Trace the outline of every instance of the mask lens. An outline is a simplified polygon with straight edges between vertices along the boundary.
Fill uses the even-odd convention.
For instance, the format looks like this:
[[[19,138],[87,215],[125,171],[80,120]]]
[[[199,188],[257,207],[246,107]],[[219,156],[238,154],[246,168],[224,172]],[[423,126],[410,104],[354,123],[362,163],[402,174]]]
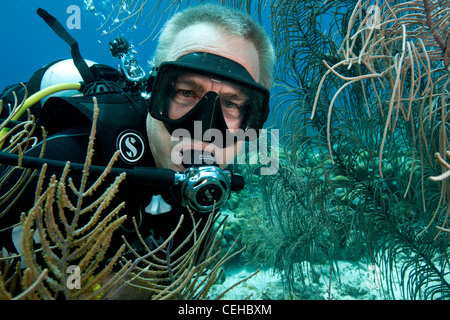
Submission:
[[[267,102],[268,98],[266,92],[251,87],[251,86],[228,79],[220,75],[213,75],[191,70],[184,70],[174,65],[166,64],[161,66],[153,88],[150,103],[150,112],[152,116],[169,124],[174,125],[183,122],[194,114],[199,103],[207,92],[215,92],[220,100],[221,111],[227,127],[230,131],[241,129],[245,131],[250,128],[260,129],[265,120],[266,112],[268,109]]]

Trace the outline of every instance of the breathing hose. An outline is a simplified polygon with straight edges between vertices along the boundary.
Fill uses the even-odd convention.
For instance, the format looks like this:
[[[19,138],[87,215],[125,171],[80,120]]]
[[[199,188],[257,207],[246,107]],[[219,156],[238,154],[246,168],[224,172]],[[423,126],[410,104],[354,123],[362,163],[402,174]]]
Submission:
[[[50,86],[35,93],[26,99],[20,108],[11,119],[13,121],[17,121],[27,109],[47,96],[57,92],[68,90],[81,90],[81,83],[64,83],[62,84],[58,84]],[[9,132],[10,128],[3,128],[0,132],[0,149],[2,148],[4,141],[1,141],[8,132]]]

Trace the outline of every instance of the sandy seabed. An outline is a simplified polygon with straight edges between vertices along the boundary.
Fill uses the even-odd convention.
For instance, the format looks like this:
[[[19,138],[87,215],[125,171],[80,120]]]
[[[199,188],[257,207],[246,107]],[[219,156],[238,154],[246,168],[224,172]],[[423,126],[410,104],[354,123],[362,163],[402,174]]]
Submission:
[[[326,300],[330,299],[337,300],[382,300],[403,299],[399,284],[391,282],[391,289],[387,290],[382,271],[376,266],[365,266],[357,263],[341,261],[335,265],[331,274],[331,287],[330,283],[330,266],[318,265],[312,267],[307,263],[303,264],[308,275],[294,282],[294,291],[287,293],[283,286],[282,277],[269,269],[262,270],[251,278],[235,287],[225,294],[224,299],[235,300],[240,300],[248,298],[252,300]],[[234,284],[248,277],[257,270],[228,267],[225,272],[225,278],[222,283],[214,285],[210,292],[212,297],[216,296]]]

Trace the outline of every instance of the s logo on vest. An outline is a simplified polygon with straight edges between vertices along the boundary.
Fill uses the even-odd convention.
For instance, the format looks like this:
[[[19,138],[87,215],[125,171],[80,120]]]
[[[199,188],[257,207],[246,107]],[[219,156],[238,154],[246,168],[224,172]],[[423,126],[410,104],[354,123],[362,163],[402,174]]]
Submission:
[[[126,163],[134,164],[140,160],[143,156],[145,152],[145,146],[144,141],[140,134],[136,132],[131,130],[127,130],[120,133],[117,139],[117,148],[120,152],[121,157]]]

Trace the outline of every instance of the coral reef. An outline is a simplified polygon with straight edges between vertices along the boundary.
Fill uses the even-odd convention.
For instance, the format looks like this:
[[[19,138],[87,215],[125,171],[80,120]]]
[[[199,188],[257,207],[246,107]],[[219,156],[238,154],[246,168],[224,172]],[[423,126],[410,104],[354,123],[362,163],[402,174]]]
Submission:
[[[385,296],[392,299],[447,299],[450,295],[448,279],[448,235],[441,232],[448,230],[447,147],[447,111],[448,53],[442,44],[449,35],[448,6],[436,1],[403,2],[380,2],[378,6],[362,1],[327,2],[315,1],[279,1],[272,8],[272,23],[280,70],[277,74],[278,90],[274,98],[278,112],[283,112],[283,134],[284,155],[280,161],[280,169],[275,176],[259,177],[260,182],[252,185],[252,204],[238,209],[247,212],[247,224],[242,227],[243,243],[247,248],[245,256],[250,264],[273,268],[283,279],[286,297],[302,288],[306,290],[309,278],[314,276],[314,268],[332,267],[336,271],[335,282],[339,282],[338,264],[342,261],[355,261],[382,270]],[[304,270],[302,262],[310,262],[311,268]],[[257,200],[264,205],[253,210]]]

